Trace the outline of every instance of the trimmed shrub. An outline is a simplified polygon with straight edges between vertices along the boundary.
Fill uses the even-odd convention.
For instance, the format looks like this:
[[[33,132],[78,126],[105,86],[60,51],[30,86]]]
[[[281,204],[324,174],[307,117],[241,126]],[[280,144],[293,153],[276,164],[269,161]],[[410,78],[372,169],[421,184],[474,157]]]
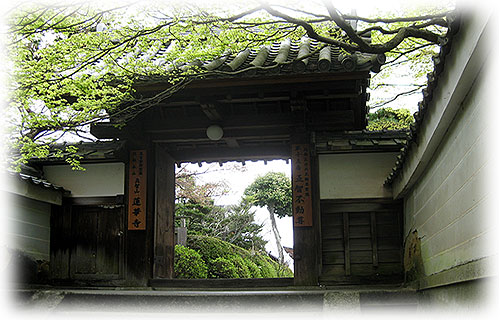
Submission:
[[[274,261],[265,253],[254,253],[217,238],[197,235],[188,235],[188,239],[187,244],[189,248],[197,251],[205,262],[208,268],[208,278],[275,278],[280,276],[293,277],[291,270],[287,266],[279,268],[279,264]]]
[[[176,278],[193,279],[200,279],[207,278],[208,272],[208,268],[205,262],[197,251],[180,245],[176,245],[175,248],[174,269]]]
[[[277,273],[275,269],[273,268],[272,264],[272,260],[266,256],[260,255],[255,255],[252,260],[257,266],[259,269],[262,277],[265,278],[275,278],[277,277]]]
[[[249,270],[245,261],[246,259],[245,259],[240,256],[235,255],[231,255],[230,259],[233,263],[236,269],[238,276],[238,278],[251,278],[251,274]]]
[[[254,262],[249,259],[244,259],[244,261],[250,273],[250,277],[253,278],[262,278],[262,275],[260,269]]]
[[[214,260],[213,260],[211,264],[212,266],[211,271],[210,269],[212,275],[216,278],[238,278],[238,274],[237,270],[232,261],[223,257],[219,257]]]

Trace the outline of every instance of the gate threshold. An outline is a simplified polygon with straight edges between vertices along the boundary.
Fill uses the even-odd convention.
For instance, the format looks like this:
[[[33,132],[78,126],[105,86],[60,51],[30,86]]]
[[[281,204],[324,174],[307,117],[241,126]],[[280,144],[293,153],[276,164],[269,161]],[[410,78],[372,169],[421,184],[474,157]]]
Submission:
[[[240,279],[160,279],[158,278],[149,280],[149,286],[155,289],[170,288],[178,288],[180,289],[184,288],[188,289],[191,288],[215,288],[219,289],[238,288],[279,288],[294,287],[294,278],[262,278]]]

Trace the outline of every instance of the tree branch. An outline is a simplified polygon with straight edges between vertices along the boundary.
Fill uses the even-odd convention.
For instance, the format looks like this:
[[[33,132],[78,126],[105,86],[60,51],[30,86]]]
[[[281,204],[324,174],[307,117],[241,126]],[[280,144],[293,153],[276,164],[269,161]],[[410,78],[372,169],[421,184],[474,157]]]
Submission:
[[[386,23],[386,24],[402,22],[410,22],[421,21],[444,17],[448,15],[450,11],[445,12],[419,16],[408,17],[386,18],[368,18],[355,15],[351,15],[347,14],[342,16],[346,20],[356,20],[365,22],[370,23]]]
[[[315,31],[313,27],[309,22],[289,16],[285,14],[274,9],[267,4],[263,4],[263,8],[270,14],[276,17],[282,18],[284,20],[290,23],[300,26],[305,30],[307,35],[311,38],[327,44],[335,45],[340,47],[348,51],[358,51],[360,47],[352,45],[348,43],[331,38],[322,36]]]
[[[373,109],[376,109],[388,104],[398,99],[399,97],[411,95],[416,93],[424,87],[426,85],[419,85],[417,88],[407,91],[400,93],[396,95],[392,98],[383,102],[370,107],[371,111]]]
[[[323,0],[323,4],[324,4],[329,14],[332,19],[337,25],[339,27],[346,33],[350,40],[357,44],[359,46],[359,50],[363,52],[367,52],[371,49],[369,44],[362,39],[352,27],[351,24],[347,23],[341,15],[329,0]]]

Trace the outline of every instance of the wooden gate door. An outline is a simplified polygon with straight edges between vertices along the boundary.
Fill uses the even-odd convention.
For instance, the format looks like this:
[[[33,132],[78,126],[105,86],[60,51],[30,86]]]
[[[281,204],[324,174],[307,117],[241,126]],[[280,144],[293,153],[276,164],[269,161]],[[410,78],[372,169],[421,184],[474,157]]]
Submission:
[[[402,231],[402,206],[401,202],[388,199],[365,199],[355,200],[327,200],[321,202],[322,246],[322,272],[319,281],[324,284],[337,284],[341,283],[356,284],[379,283],[400,283],[403,279],[402,254],[403,250]]]
[[[91,280],[109,280],[122,278],[123,270],[123,207],[81,206],[72,206],[72,231],[74,242],[72,249],[70,260],[70,274],[72,279]]]

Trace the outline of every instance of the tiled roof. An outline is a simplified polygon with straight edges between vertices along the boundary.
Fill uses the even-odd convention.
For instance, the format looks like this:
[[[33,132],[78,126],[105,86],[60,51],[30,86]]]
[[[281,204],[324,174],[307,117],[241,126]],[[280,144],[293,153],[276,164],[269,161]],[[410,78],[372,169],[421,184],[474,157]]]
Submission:
[[[21,180],[41,187],[47,189],[55,190],[56,191],[60,191],[64,193],[69,193],[69,191],[64,189],[63,187],[53,184],[46,180],[38,177],[33,176],[28,174],[11,171],[8,171],[8,173],[11,177],[20,179]]]
[[[168,65],[162,55],[168,50],[169,43],[155,52],[146,55],[160,68],[164,63],[168,72],[174,72],[176,68],[182,70],[193,65],[200,67],[205,70],[215,72],[209,77],[242,77],[266,75],[325,72],[343,72],[366,71],[378,72],[385,61],[385,54],[376,55],[357,52],[351,54],[343,53],[340,47],[329,45],[325,46],[317,41],[309,38],[305,38],[299,41],[286,39],[281,42],[255,49],[248,49],[234,54],[228,53],[217,59],[205,62],[196,61],[178,66]]]
[[[428,110],[433,97],[433,93],[439,81],[440,76],[444,69],[446,57],[451,50],[453,37],[458,31],[460,27],[460,17],[456,11],[455,16],[450,18],[449,28],[441,46],[439,54],[433,57],[434,66],[434,70],[427,75],[428,80],[426,88],[423,89],[423,100],[418,103],[418,111],[414,113],[415,122],[410,126],[410,130],[408,140],[404,145],[390,174],[384,183],[389,186],[400,173],[409,152],[414,146],[421,126],[429,110]]]
[[[343,133],[317,134],[315,137],[316,152],[321,153],[342,153],[346,152],[373,151],[399,151],[406,142],[408,131],[404,130],[396,130],[370,131],[365,130],[361,131],[348,131]]]

